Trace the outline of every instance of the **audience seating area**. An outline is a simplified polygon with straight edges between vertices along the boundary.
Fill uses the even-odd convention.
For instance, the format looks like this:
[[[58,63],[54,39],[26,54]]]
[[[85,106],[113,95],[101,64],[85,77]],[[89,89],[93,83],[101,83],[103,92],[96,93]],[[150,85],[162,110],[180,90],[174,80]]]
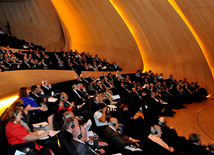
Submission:
[[[185,108],[185,104],[190,104],[193,102],[202,102],[206,97],[207,93],[205,89],[200,87],[196,82],[190,82],[186,79],[177,81],[171,74],[169,78],[164,77],[163,74],[156,74],[151,71],[143,73],[140,69],[134,74],[121,75],[118,70],[116,75],[108,74],[104,73],[103,75],[96,79],[91,76],[86,78],[82,75],[78,76],[73,80],[55,84],[52,85],[51,90],[54,92],[53,97],[58,99],[54,105],[57,107],[54,111],[54,130],[61,130],[63,122],[62,120],[64,111],[60,113],[57,110],[60,99],[63,100],[62,95],[63,92],[67,94],[69,103],[74,102],[75,107],[73,111],[74,115],[84,117],[78,122],[83,125],[89,119],[93,120],[91,130],[97,133],[101,140],[105,141],[109,144],[109,148],[106,148],[106,154],[118,152],[124,154],[133,154],[133,153],[121,146],[114,140],[101,128],[96,126],[93,115],[97,109],[94,109],[95,99],[97,96],[102,100],[99,100],[107,105],[116,105],[116,110],[110,111],[110,116],[118,119],[119,123],[123,124],[125,127],[123,134],[130,136],[141,141],[141,149],[143,150],[142,154],[160,153],[169,154],[188,154],[189,152],[188,147],[191,143],[183,137],[177,136],[173,139],[173,143],[168,143],[169,146],[174,147],[175,151],[171,153],[167,150],[150,140],[148,136],[150,133],[150,127],[159,123],[158,118],[165,116],[175,116],[173,109]],[[59,139],[58,151],[53,153],[75,154],[75,150],[66,139],[61,131],[56,138]],[[73,98],[72,92],[75,85],[84,92],[86,96],[81,97],[82,102],[78,99]],[[119,94],[120,98],[115,100],[112,99],[112,96]],[[75,108],[80,105],[84,105],[80,108]],[[141,113],[141,116],[136,114]],[[93,87],[94,91],[90,88]],[[106,95],[110,93],[110,96]],[[46,103],[48,105],[47,100]]]
[[[11,51],[9,46],[6,47],[8,48],[3,48],[3,46],[0,50],[0,67],[1,71],[19,70],[22,69],[48,69],[69,70],[73,70],[77,72],[77,74],[80,74],[82,70],[83,71],[111,71],[122,70],[118,65],[118,64],[114,62],[112,63],[107,62],[106,59],[100,59],[96,54],[95,57],[94,57],[88,53],[80,53],[76,50],[77,51],[63,52],[65,51],[57,52],[49,52],[41,51],[43,52],[33,51],[35,52],[31,51],[30,52],[26,51],[22,51],[20,50],[14,53]]]
[[[160,118],[167,116],[175,116],[173,109],[185,108],[185,104],[191,104],[194,102],[203,102],[208,94],[205,88],[201,88],[197,82],[190,82],[186,79],[177,81],[171,74],[167,79],[161,72],[160,74],[149,71],[143,72],[139,70],[132,74],[120,74],[121,69],[116,62],[110,63],[105,59],[100,59],[96,54],[94,57],[88,53],[79,53],[77,50],[68,52],[63,51],[57,52],[44,52],[45,49],[40,46],[35,45],[16,38],[1,34],[0,37],[0,44],[2,47],[0,50],[0,67],[1,71],[7,71],[25,69],[46,69],[73,70],[78,74],[74,80],[53,84],[49,84],[47,80],[42,80],[41,85],[39,84],[32,86],[30,95],[24,97],[32,100],[37,105],[36,108],[46,108],[54,114],[53,121],[53,130],[62,130],[55,136],[43,141],[37,140],[36,142],[52,150],[54,154],[77,154],[73,142],[68,141],[64,134],[63,124],[66,123],[62,120],[65,118],[64,113],[71,110],[78,120],[80,125],[85,124],[90,118],[92,123],[90,129],[99,136],[99,141],[107,142],[109,146],[103,147],[106,154],[120,153],[124,155],[137,154],[151,154],[155,153],[174,154],[190,154],[195,151],[190,150],[193,144],[181,135],[179,137],[175,129],[170,129],[165,122],[160,123]],[[116,118],[123,127],[122,134],[131,137],[140,141],[139,145],[133,146],[140,148],[143,152],[133,152],[127,149],[110,136],[105,129],[96,125],[94,115],[97,110],[98,112],[100,104],[104,104],[108,108],[105,120],[110,123],[110,118]],[[0,132],[0,152],[4,154],[14,154],[14,146],[9,144],[5,135],[5,117],[10,109],[1,115]],[[173,148],[171,152],[157,143],[153,142],[149,137],[150,133],[155,129],[155,134],[159,134],[154,127],[158,124],[165,136],[161,137],[169,147]],[[34,108],[33,110],[28,110],[29,120],[27,124],[32,132],[36,130],[32,125],[35,118],[39,119],[43,119]],[[115,71],[115,76],[110,73],[103,72],[103,76],[96,78],[91,75],[85,78],[81,71]],[[10,47],[22,49],[29,49],[29,51],[23,51],[11,52]],[[65,103],[69,103],[69,107],[65,107]],[[27,145],[33,143],[24,143],[24,147]],[[20,145],[15,145],[15,148],[20,148]],[[54,98],[57,101],[49,101]],[[51,128],[52,123],[48,122]],[[115,95],[118,98],[114,99]],[[5,49],[3,46],[7,46]],[[26,109],[26,105],[23,107]]]
[[[47,50],[40,45],[36,45],[30,42],[25,42],[27,41],[19,39],[16,37],[9,36],[6,34],[1,34],[0,32],[0,46],[11,46],[9,47],[18,49],[31,50]]]

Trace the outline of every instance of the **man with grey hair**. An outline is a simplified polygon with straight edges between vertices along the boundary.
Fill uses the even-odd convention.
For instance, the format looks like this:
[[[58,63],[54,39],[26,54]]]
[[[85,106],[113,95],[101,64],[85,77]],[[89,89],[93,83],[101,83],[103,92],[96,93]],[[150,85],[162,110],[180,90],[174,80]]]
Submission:
[[[72,132],[73,138],[74,139],[70,142],[75,146],[76,152],[79,155],[87,154],[88,155],[97,155],[97,151],[99,154],[103,154],[106,152],[102,149],[99,149],[95,150],[91,149],[85,142],[87,137],[86,129],[82,126],[76,126],[73,130]]]
[[[162,130],[161,132],[161,127],[157,125],[153,125],[155,126],[151,126],[151,131],[150,129],[151,133],[152,134],[149,134],[148,138],[152,140],[154,142],[158,144],[166,149],[171,152],[174,152],[174,148],[173,147],[169,147],[161,138]]]
[[[125,136],[122,134],[118,132],[118,128],[119,126],[118,121],[117,119],[112,117],[109,122],[109,124],[107,128],[105,130],[113,140],[114,140],[118,143],[120,144],[118,145],[125,146],[130,145],[136,143],[136,145],[138,145],[137,142],[141,142],[140,141],[130,137],[126,136]]]
[[[209,151],[206,150],[206,146],[204,145],[202,145],[200,135],[199,133],[192,133],[190,134],[189,135],[189,142],[191,143],[188,147],[188,153],[191,154],[202,154],[204,155],[209,154]]]
[[[208,146],[209,150],[210,153],[214,154],[214,141],[210,141],[212,142],[209,142]]]

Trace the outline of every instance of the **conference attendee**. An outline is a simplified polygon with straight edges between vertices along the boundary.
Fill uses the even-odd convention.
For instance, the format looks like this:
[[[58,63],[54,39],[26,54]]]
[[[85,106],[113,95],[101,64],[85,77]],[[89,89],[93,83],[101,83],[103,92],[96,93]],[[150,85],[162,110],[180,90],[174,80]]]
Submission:
[[[41,88],[43,91],[45,95],[50,96],[55,96],[55,94],[52,88],[51,83],[50,85],[46,79],[45,79],[43,80],[42,81]]]
[[[103,103],[104,104],[99,104],[98,106],[98,110],[94,113],[93,118],[94,116],[95,123],[97,127],[101,127],[105,129],[108,125],[107,118],[108,113],[107,108],[107,106]]]
[[[151,134],[148,135],[148,138],[152,140],[154,142],[158,144],[166,149],[171,152],[174,152],[174,148],[173,147],[169,147],[161,138],[162,133],[161,128],[160,126],[156,125],[152,126],[151,127],[151,131],[150,129],[151,133]]]
[[[63,133],[64,137],[66,138],[68,142],[71,141],[71,140],[73,137],[72,133],[75,127],[78,126],[79,126],[79,120],[78,122],[77,118],[73,117],[68,117],[65,122],[65,129]]]
[[[29,111],[30,117],[30,123],[38,123],[43,121],[47,121],[52,128],[53,128],[53,118],[54,116],[53,111],[49,110],[48,110],[45,108],[40,106],[33,100],[29,98],[29,92],[27,88],[25,87],[21,87],[18,91],[18,97],[22,99],[24,101],[24,105],[25,109],[27,109]]]
[[[63,103],[65,108],[71,108],[71,110],[74,106],[74,102],[69,102],[68,97],[68,95],[64,92],[63,91],[60,95],[60,99]]]
[[[44,105],[44,100],[38,95],[39,87],[38,89],[37,85],[33,85],[32,87],[31,85],[31,92],[29,93],[29,97],[33,99],[35,102],[39,104],[39,105],[43,103]]]
[[[105,130],[113,140],[117,142],[119,145],[124,146],[135,144],[138,146],[140,145],[136,143],[139,142],[140,142],[140,141],[130,137],[124,135],[119,132],[118,131],[119,126],[118,121],[117,119],[112,117],[109,122],[108,125],[109,126],[105,128]]]
[[[14,111],[10,111],[8,114],[8,118],[9,122],[7,124],[5,128],[5,132],[7,139],[8,142],[11,146],[12,151],[15,152],[15,150],[21,150],[25,148],[25,147],[29,147],[34,150],[41,148],[36,144],[36,142],[35,141],[41,138],[43,138],[48,137],[49,133],[49,131],[45,131],[44,133],[40,134],[32,133],[28,131],[25,127],[21,125],[22,115],[22,109],[20,108],[16,108],[18,109],[14,109]],[[49,153],[48,150],[46,153],[50,154]]]
[[[73,84],[72,89],[72,90],[68,95],[71,100],[72,98],[72,102],[73,101],[78,105],[82,104],[84,101],[85,103],[85,101],[84,97],[83,99],[80,93],[79,95],[79,92],[77,90],[78,88],[76,84]]]
[[[209,142],[208,147],[210,153],[213,154],[214,154],[214,141],[210,141],[212,142]]]
[[[86,89],[83,85],[82,83],[78,83],[77,86],[77,91],[79,95],[83,98],[85,99],[83,100],[87,100],[91,98],[90,97],[86,90]]]
[[[82,85],[83,83],[84,87],[87,87],[89,85],[89,81],[85,78],[84,74],[80,74],[80,78],[82,81]]]
[[[70,143],[75,146],[75,150],[78,155],[86,155],[84,154],[92,155],[96,155],[97,153],[98,150],[99,154],[103,154],[106,152],[102,149],[101,149],[94,151],[96,150],[91,149],[85,142],[87,137],[86,129],[82,126],[76,126],[73,130],[72,132],[73,138],[71,142]]]
[[[89,82],[94,81],[95,81],[95,79],[92,74],[89,74],[88,82],[89,80]]]
[[[192,133],[190,134],[189,135],[189,139],[190,145],[188,147],[188,154],[192,155],[195,154],[202,154],[204,155],[209,154],[209,151],[207,150],[206,149],[207,146],[203,145],[201,141],[200,134],[198,133]]]
[[[61,131],[64,132],[66,128],[65,126],[67,118],[72,117],[70,118],[75,118],[75,116],[72,111],[65,111],[62,116],[62,118],[59,122],[59,123],[61,127]]]
[[[69,106],[71,107],[66,108],[64,105],[63,101],[59,100],[58,108],[57,112],[60,114],[62,114],[66,111],[73,111],[74,109],[74,102]]]
[[[23,63],[22,61],[21,68],[24,69],[31,69],[31,67],[28,61],[27,62],[27,58],[23,58]]]
[[[162,133],[161,138],[162,140],[170,146],[174,146],[173,147],[176,145],[178,138],[178,136],[176,130],[174,128],[170,127],[167,126],[167,122],[164,117],[160,117],[158,121],[159,126],[160,125]]]
[[[88,83],[90,84],[87,86],[88,94],[90,95],[94,95],[98,92],[97,91],[93,86],[95,82],[96,81],[92,81]]]
[[[23,110],[23,114],[22,114],[23,116],[20,124],[24,126],[29,132],[31,131],[29,127],[30,123],[29,125],[29,117],[28,110],[26,109],[24,109],[24,104],[22,99],[18,99],[16,100],[11,104],[9,108],[6,109],[5,113],[2,114],[1,119],[2,122],[5,126],[7,123],[8,120],[9,122],[9,114],[7,114],[11,111],[14,111],[15,109],[20,108]]]

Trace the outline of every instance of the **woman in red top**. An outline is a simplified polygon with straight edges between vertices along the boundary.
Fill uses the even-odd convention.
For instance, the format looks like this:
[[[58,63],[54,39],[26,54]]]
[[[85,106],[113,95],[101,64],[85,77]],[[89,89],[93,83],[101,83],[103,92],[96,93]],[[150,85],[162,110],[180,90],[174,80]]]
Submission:
[[[74,109],[74,102],[72,102],[70,107],[68,108],[64,107],[64,103],[60,100],[58,106],[59,106],[57,111],[59,114],[62,109],[64,114],[65,111],[73,111]],[[63,111],[63,109],[64,109],[64,110]]]
[[[13,152],[15,150],[20,150],[26,147],[30,147],[32,149],[37,149],[34,147],[38,145],[34,142],[34,141],[48,136],[49,132],[47,131],[46,131],[42,134],[38,134],[29,132],[25,127],[20,124],[23,116],[22,115],[22,109],[21,108],[17,108],[12,111],[12,110],[7,113],[8,115],[8,117],[7,117],[9,120],[5,128],[5,131],[7,139],[9,144],[11,144]],[[29,143],[30,142],[32,143]],[[32,148],[33,147],[35,148]]]

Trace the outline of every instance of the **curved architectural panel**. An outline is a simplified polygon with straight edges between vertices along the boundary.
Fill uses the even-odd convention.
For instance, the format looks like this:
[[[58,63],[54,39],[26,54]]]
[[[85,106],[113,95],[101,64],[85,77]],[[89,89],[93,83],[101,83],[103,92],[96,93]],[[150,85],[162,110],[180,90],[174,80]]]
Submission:
[[[27,1],[29,0],[1,0],[1,2],[20,2]]]
[[[57,83],[65,81],[73,80],[77,74],[73,71],[53,70],[22,70],[18,71],[10,71],[1,73],[0,78],[1,76],[0,91],[0,100],[9,96],[16,95],[17,92],[20,87],[26,87],[30,88],[32,85],[37,84],[41,84],[41,82],[43,79],[47,79],[50,83]]]
[[[213,22],[214,14],[214,1],[210,0],[200,0],[184,1],[174,0],[177,4],[191,25],[199,37],[204,47],[204,55],[205,55],[211,69],[213,75],[214,77],[214,46],[213,42],[214,38],[214,20]]]
[[[10,21],[12,35],[17,37],[17,38],[26,40],[26,41],[35,43],[36,44],[41,45],[48,49],[49,50],[60,50],[60,49],[65,47],[65,40],[63,32],[56,12],[51,2],[47,0],[27,0],[29,1],[21,2],[0,2],[0,12],[1,16],[0,23],[0,27],[4,27],[5,26],[7,21]]]
[[[98,56],[102,58],[106,58],[110,62],[115,60],[124,70],[135,71],[138,69],[143,68],[143,65],[140,53],[138,47],[129,30],[123,21],[109,1],[105,0],[52,0],[53,3],[57,11],[71,38],[72,48],[73,50],[77,49],[81,52],[84,51],[92,53],[93,55],[98,54]]]
[[[143,60],[145,68],[153,70],[155,72],[163,72],[167,78],[167,76],[172,73],[176,78],[181,79],[185,77],[190,81],[199,81],[200,84],[211,92],[213,88],[213,80],[211,71],[200,47],[189,29],[184,22],[170,4],[167,0],[153,0],[147,1],[131,0],[133,1],[125,0],[111,0],[111,2],[119,12],[122,12],[122,18],[127,19],[131,22],[131,27],[130,31],[134,31],[134,38],[137,38],[136,42],[140,42],[138,44]]]

